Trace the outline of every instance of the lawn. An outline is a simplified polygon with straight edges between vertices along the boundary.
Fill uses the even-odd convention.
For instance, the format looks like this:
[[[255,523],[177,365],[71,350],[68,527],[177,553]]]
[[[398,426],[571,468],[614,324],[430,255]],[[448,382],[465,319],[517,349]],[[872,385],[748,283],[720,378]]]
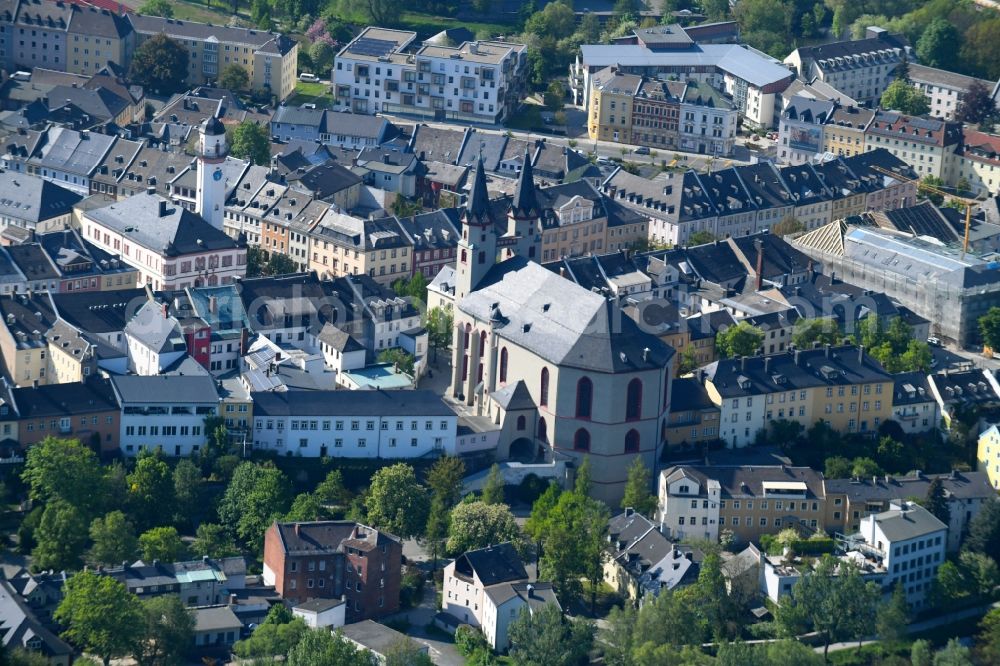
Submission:
[[[289,106],[296,106],[308,103],[314,103],[320,108],[329,108],[332,104],[333,99],[330,91],[329,84],[323,83],[311,83],[298,81],[294,93],[287,102]]]

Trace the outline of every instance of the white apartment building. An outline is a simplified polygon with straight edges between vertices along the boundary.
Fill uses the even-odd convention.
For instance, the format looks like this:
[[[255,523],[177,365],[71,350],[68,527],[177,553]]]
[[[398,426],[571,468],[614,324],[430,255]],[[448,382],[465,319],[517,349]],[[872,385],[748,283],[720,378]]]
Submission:
[[[463,623],[482,628],[485,588],[501,583],[527,581],[528,575],[520,558],[510,542],[466,552],[444,567],[441,608]]]
[[[914,169],[920,179],[929,175],[943,179],[947,183],[953,183],[953,164],[956,151],[962,140],[962,124],[935,119],[908,116],[895,111],[879,111],[866,130],[865,145],[866,153],[883,147]]]
[[[739,114],[730,100],[710,85],[693,81],[686,86],[680,103],[678,123],[678,145],[681,150],[718,156],[730,155],[734,145]]]
[[[149,285],[156,291],[229,284],[246,274],[247,249],[198,215],[155,194],[145,193],[84,212],[81,217],[81,236],[97,247],[121,258],[123,262],[136,268],[139,273],[139,286]]]
[[[973,84],[978,82],[989,91],[993,91],[996,85],[996,81],[989,81],[923,65],[912,63],[909,66],[909,76],[912,84],[926,95],[930,102],[930,115],[942,119],[953,120],[965,94]]]
[[[947,526],[924,508],[912,502],[904,501],[893,503],[888,511],[870,515],[861,520],[859,537],[865,542],[862,551],[879,559],[886,572],[882,583],[887,587],[897,584],[904,586],[907,600],[913,608],[922,607],[939,567],[944,562],[947,540]]]
[[[659,477],[658,490],[658,509],[661,533],[674,540],[681,540],[685,538],[704,539],[714,542],[718,540],[719,534],[721,499],[722,488],[720,482],[714,479],[709,479],[703,483],[697,476],[685,473],[682,467],[678,472],[673,474],[660,473]]]
[[[294,390],[280,392],[258,392],[253,394],[254,418],[253,442],[255,448],[274,451],[281,455],[293,455],[309,457],[402,458],[415,458],[438,452],[454,454],[458,416],[432,391],[316,391]]]
[[[368,27],[338,53],[333,70],[334,107],[370,115],[380,112],[410,115],[436,120],[456,120],[500,125],[515,110],[524,94],[527,68],[527,45],[497,41],[480,41],[466,42],[456,47],[431,44],[414,47],[415,32]]]
[[[120,429],[120,449],[126,457],[135,457],[140,451],[161,448],[167,456],[176,457],[196,455],[208,435],[204,431],[206,417],[219,415],[219,399],[214,380],[207,375],[162,375],[156,376],[122,375],[111,377],[112,386],[122,410]]]

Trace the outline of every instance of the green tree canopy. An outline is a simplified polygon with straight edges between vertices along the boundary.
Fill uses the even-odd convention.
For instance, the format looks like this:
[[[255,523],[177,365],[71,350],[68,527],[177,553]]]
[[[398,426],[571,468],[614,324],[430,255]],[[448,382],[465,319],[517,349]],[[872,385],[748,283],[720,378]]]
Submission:
[[[140,529],[149,528],[162,523],[164,515],[173,518],[174,496],[174,480],[169,467],[158,452],[154,453],[144,451],[140,454],[133,472],[127,476],[128,494],[127,504],[131,515]]]
[[[121,511],[112,511],[102,518],[95,518],[90,525],[89,535],[93,544],[88,557],[89,561],[98,564],[110,566],[120,565],[124,561],[132,561],[138,549],[138,542],[132,525]]]
[[[140,601],[128,591],[125,585],[110,577],[84,571],[71,577],[64,586],[64,596],[54,614],[54,619],[66,628],[62,636],[81,649],[99,656],[107,666],[111,658],[131,654],[141,637],[143,622],[143,610]]]
[[[652,477],[641,456],[636,456],[629,468],[623,499],[620,506],[624,509],[630,507],[646,517],[653,517],[657,507],[657,499],[652,490]]]
[[[300,493],[293,501],[288,513],[284,516],[283,521],[288,522],[304,522],[320,520],[326,517],[326,512],[319,497],[314,493]]]
[[[55,499],[63,499],[81,512],[87,521],[96,515],[104,503],[103,474],[99,461],[93,451],[76,440],[65,440],[49,437],[28,448],[22,478],[29,485],[29,496],[35,500],[45,502]]]
[[[202,483],[201,469],[190,460],[185,458],[177,462],[172,474],[175,514],[175,522],[182,525],[190,524],[191,518],[200,508],[200,498]]]
[[[197,528],[195,538],[190,547],[191,553],[194,557],[208,556],[212,558],[221,558],[236,555],[238,551],[229,536],[221,525],[213,523],[202,523]]]
[[[595,627],[589,621],[564,618],[558,607],[553,604],[548,604],[532,613],[522,612],[509,628],[510,652],[512,660],[519,666],[578,666],[586,657],[593,643]]]
[[[958,29],[948,20],[939,18],[930,22],[924,30],[915,47],[916,53],[921,63],[928,66],[949,70],[953,69],[960,50],[960,35]]]
[[[353,643],[345,638],[338,632],[332,632],[327,629],[314,629],[303,632],[299,641],[288,653],[287,662],[288,666],[378,666],[378,662],[373,653],[360,649]]]
[[[171,94],[183,90],[188,70],[188,52],[181,44],[162,33],[158,33],[143,42],[134,51],[129,71],[130,79],[134,82],[147,87],[161,94]]]
[[[79,567],[88,536],[88,527],[84,515],[75,506],[58,497],[46,504],[38,528],[35,532],[36,547],[32,552],[33,564],[38,569],[73,570]]]
[[[996,559],[1000,557],[1000,501],[992,501],[984,503],[979,511],[973,518],[969,524],[969,532],[963,545],[967,550],[985,554]]]
[[[461,457],[445,455],[438,459],[427,473],[427,484],[433,496],[441,499],[443,505],[450,508],[458,503],[462,495],[462,481],[467,471]]]
[[[279,469],[245,461],[237,467],[229,484],[219,503],[218,511],[221,524],[242,542],[258,552],[262,548],[264,533],[274,520],[286,513],[290,504],[290,487],[287,479]]]
[[[910,115],[924,115],[930,112],[930,104],[928,98],[919,90],[900,79],[895,79],[886,89],[883,93],[880,102],[881,107]]]
[[[504,491],[505,483],[498,464],[494,463],[491,467],[483,486],[482,495],[482,501],[486,504],[496,504],[503,503],[504,499]]]
[[[420,535],[426,526],[430,500],[427,490],[417,482],[413,468],[405,463],[399,463],[380,469],[373,475],[366,503],[368,519],[375,525],[384,528],[403,538]]]
[[[998,114],[991,94],[991,90],[979,81],[974,81],[967,89],[956,111],[956,119],[962,122],[973,124],[986,124]]]
[[[719,332],[716,337],[716,350],[723,358],[738,358],[744,356],[753,356],[758,354],[764,339],[764,332],[745,321],[741,321]]]
[[[143,15],[154,16],[166,18],[173,18],[173,7],[168,0],[144,0],[139,9],[139,13]]]
[[[155,596],[142,602],[143,634],[134,655],[140,666],[179,666],[188,662],[184,658],[193,644],[195,621],[194,617],[178,596],[174,595]]]
[[[283,622],[272,621],[270,614],[267,619],[257,627],[249,637],[236,643],[233,648],[233,652],[238,656],[244,659],[264,659],[279,655],[288,655],[293,648],[299,644],[309,629],[301,618],[293,618]]]
[[[222,88],[232,91],[238,92],[248,90],[250,81],[247,71],[241,66],[235,63],[232,63],[223,68],[219,76],[218,85]]]
[[[1000,352],[1000,307],[992,306],[979,320],[979,326],[980,334],[985,345],[991,349]]]
[[[253,164],[266,166],[270,164],[270,137],[266,127],[251,121],[244,121],[231,130],[228,140],[230,147],[230,154],[234,157],[247,160]]]
[[[811,349],[815,343],[835,345],[841,341],[842,335],[835,320],[824,318],[817,318],[807,319],[803,318],[798,320],[794,325],[792,341],[798,349]]]
[[[458,504],[451,512],[449,535],[447,546],[448,552],[456,555],[469,551],[509,541],[518,541],[521,533],[513,515],[506,504],[487,504],[481,501]]]
[[[139,546],[144,561],[149,562],[156,560],[164,562],[175,562],[183,559],[185,552],[185,546],[176,529],[171,526],[151,528],[139,536]]]

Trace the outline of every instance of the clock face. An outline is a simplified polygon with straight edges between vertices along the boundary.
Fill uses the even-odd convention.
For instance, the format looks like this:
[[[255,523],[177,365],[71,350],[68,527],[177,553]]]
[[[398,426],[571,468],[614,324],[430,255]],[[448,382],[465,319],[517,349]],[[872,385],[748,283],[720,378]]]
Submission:
[[[220,181],[222,178],[223,174],[221,170],[217,168],[213,173],[212,177],[216,181]]]

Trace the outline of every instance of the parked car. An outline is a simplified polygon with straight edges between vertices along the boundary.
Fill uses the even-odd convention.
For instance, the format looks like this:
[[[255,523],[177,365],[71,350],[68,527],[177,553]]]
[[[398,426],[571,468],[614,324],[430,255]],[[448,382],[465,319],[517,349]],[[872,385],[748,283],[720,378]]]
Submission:
[[[320,81],[319,77],[314,74],[306,72],[304,72],[299,75],[299,81],[306,82],[315,83]]]
[[[636,148],[634,152],[638,155],[648,155],[650,154],[650,150],[648,147],[644,146],[639,146],[641,147]]]

